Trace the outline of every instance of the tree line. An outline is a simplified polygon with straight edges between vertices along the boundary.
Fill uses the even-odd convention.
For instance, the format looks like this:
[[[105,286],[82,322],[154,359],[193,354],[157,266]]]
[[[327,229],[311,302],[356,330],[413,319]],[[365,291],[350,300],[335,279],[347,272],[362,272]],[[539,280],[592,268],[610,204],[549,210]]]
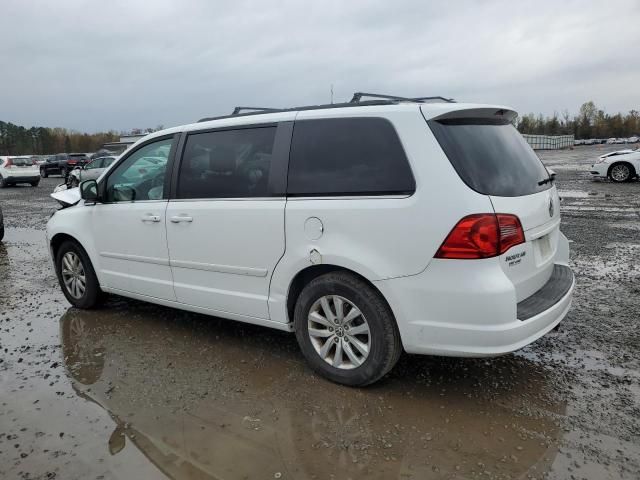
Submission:
[[[636,110],[631,110],[626,114],[619,113],[615,114],[610,114],[597,107],[593,101],[588,101],[581,106],[578,114],[572,117],[566,110],[559,115],[555,113],[551,116],[535,115],[531,113],[517,117],[516,126],[521,133],[530,134],[559,135],[574,135],[576,139],[605,138],[625,138],[640,134],[640,113]]]
[[[103,144],[118,141],[120,134],[116,131],[103,132],[90,134],[59,128],[33,127],[29,128],[2,121],[0,121],[0,155],[44,155],[60,153],[70,153],[75,152],[82,153],[94,152],[100,149]],[[129,133],[136,135],[154,132],[164,127],[160,125],[155,128],[135,129]],[[123,131],[121,134],[128,134]]]
[[[39,155],[54,154],[64,152],[92,152],[98,150],[102,144],[119,140],[119,134],[114,131],[90,134],[73,131],[62,128],[33,127],[29,128],[2,121],[0,121],[0,155]]]

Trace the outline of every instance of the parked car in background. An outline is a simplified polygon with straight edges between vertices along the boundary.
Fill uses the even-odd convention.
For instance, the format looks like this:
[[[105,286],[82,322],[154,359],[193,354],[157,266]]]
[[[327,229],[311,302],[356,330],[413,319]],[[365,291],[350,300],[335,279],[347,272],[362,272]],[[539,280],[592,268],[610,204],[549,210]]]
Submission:
[[[610,152],[599,157],[597,161],[591,166],[590,172],[593,177],[606,178],[610,178],[612,181],[620,183],[629,181],[638,176],[640,172],[640,149],[631,150],[631,148],[614,152]]]
[[[636,136],[633,136],[626,139],[626,143],[631,144],[637,143],[639,140],[640,139]]]
[[[584,145],[585,143],[585,141],[580,139],[575,139],[574,142],[574,146]]]
[[[108,167],[115,161],[117,157],[111,156],[106,156],[104,157],[99,157],[91,161],[87,164],[81,167],[78,167],[71,171],[69,177],[67,184],[71,187],[77,187],[81,181],[92,179],[97,179],[105,170]]]
[[[40,176],[46,178],[50,175],[60,175],[67,177],[70,171],[74,168],[84,165],[90,161],[86,154],[82,153],[70,153],[72,154],[62,153],[48,158],[40,167]]]
[[[115,153],[109,150],[105,149],[102,149],[94,153],[89,156],[90,160],[94,160],[97,158],[112,156],[110,157],[115,157],[119,156]]]
[[[311,369],[336,382],[359,387],[377,381],[393,367],[403,350],[415,354],[482,357],[500,355],[520,349],[555,328],[569,311],[575,281],[569,265],[569,242],[560,230],[560,200],[552,177],[512,123],[517,114],[508,107],[442,102],[436,104],[399,97],[359,103],[359,93],[350,104],[306,107],[276,112],[206,119],[201,122],[152,133],[132,146],[97,180],[82,181],[80,188],[52,194],[65,198],[67,207],[56,211],[47,223],[47,238],[61,288],[68,301],[77,308],[96,307],[104,291],[187,310],[294,332]]]
[[[614,142],[616,144],[622,144],[626,143],[625,139],[623,138],[616,138]]]
[[[28,183],[35,187],[39,184],[40,178],[38,166],[34,164],[30,156],[17,157],[4,156],[0,158],[0,188],[21,183]]]

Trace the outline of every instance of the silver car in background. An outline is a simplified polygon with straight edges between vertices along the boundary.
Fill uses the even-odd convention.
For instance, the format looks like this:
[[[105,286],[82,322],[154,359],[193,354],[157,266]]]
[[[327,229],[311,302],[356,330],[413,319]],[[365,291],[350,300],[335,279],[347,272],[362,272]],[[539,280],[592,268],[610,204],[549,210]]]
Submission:
[[[81,181],[92,179],[97,179],[107,167],[108,167],[115,161],[117,157],[113,156],[98,157],[82,167],[78,167],[70,172],[68,183],[68,186],[73,187],[77,187]]]

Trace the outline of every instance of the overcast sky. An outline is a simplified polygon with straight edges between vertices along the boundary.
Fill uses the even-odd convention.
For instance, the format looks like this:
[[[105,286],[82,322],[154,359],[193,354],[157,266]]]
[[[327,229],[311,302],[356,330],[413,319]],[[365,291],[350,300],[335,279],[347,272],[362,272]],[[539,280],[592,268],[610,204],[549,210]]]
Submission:
[[[236,105],[283,107],[330,102],[330,84],[334,85],[335,101],[348,100],[354,91],[369,91],[409,96],[446,95],[461,101],[507,104],[522,112],[577,111],[581,103],[590,99],[609,112],[640,109],[640,1],[404,1],[398,0],[344,1],[154,0],[142,1],[2,0],[0,20],[0,119],[23,125],[61,126],[87,132],[178,125],[211,115],[228,113]]]

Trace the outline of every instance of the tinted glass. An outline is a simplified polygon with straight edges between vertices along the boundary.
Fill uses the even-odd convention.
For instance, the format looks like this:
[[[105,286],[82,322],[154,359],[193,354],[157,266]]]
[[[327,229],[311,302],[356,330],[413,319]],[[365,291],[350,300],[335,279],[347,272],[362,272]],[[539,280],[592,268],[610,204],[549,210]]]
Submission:
[[[33,161],[29,158],[17,158],[13,157],[15,158],[11,158],[11,163],[16,166],[31,166],[33,165]]]
[[[107,178],[106,201],[111,202],[145,200],[159,200],[163,198],[164,182],[169,151],[173,140],[169,138],[145,145],[126,158]]]
[[[104,157],[103,160],[103,168],[105,168],[109,166],[115,161],[115,157]]]
[[[538,184],[540,181],[548,179],[548,173],[535,153],[524,139],[512,125],[503,121],[490,122],[485,119],[466,119],[462,120],[432,121],[429,124],[435,136],[461,179],[471,188],[482,194],[498,196],[519,196],[532,194],[551,188],[551,183]]]
[[[177,194],[177,198],[219,198],[262,197],[269,196],[269,178],[276,127],[261,127],[200,133],[188,135],[183,156],[180,166]]]
[[[390,122],[380,118],[339,118],[335,119],[303,120],[295,123],[291,148],[287,190],[289,195],[308,196],[362,195],[373,194],[409,194],[415,191],[415,182],[404,151],[397,134]]]

